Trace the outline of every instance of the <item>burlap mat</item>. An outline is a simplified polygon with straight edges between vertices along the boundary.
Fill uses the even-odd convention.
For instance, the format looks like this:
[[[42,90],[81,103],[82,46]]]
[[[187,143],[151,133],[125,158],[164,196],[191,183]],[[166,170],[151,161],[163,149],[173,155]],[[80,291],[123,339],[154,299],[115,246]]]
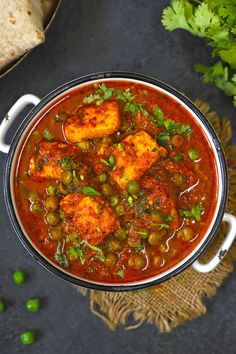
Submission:
[[[155,287],[140,291],[123,293],[102,292],[77,288],[80,293],[90,296],[90,303],[91,311],[105,322],[111,330],[115,330],[118,325],[125,325],[127,329],[133,329],[138,327],[145,322],[155,324],[161,332],[166,332],[170,331],[177,326],[206,313],[207,309],[204,303],[204,299],[212,297],[225,279],[233,270],[233,262],[236,258],[236,244],[234,244],[221,263],[216,269],[208,274],[200,274],[190,267],[177,276]],[[210,111],[208,104],[197,100],[195,103],[207,117],[215,129],[222,143],[225,153],[228,165],[229,177],[229,195],[226,210],[230,213],[236,215],[236,146],[230,144],[230,139],[232,134],[230,121],[226,119],[220,119],[216,112]],[[203,262],[212,257],[223,238],[226,230],[226,225],[222,224],[213,244],[205,252],[201,259]]]

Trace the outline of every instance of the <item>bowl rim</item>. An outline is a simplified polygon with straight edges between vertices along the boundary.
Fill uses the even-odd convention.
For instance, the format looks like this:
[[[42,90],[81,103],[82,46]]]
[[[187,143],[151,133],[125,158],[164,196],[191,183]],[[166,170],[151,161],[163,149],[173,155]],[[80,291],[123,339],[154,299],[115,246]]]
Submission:
[[[216,233],[221,223],[226,205],[228,188],[228,178],[227,167],[222,147],[219,138],[211,125],[204,115],[195,105],[190,99],[176,89],[165,83],[157,79],[150,76],[126,71],[105,71],[83,76],[62,84],[47,95],[28,113],[16,131],[12,140],[5,164],[3,186],[5,200],[9,217],[14,230],[23,245],[27,250],[43,267],[68,282],[91,289],[118,292],[142,289],[148,287],[154,286],[169,279],[178,274],[191,265],[203,252],[210,244],[213,240]],[[119,285],[115,283],[111,283],[111,285],[106,285],[98,283],[94,283],[90,280],[80,279],[66,273],[51,263],[38,252],[29,241],[24,234],[21,228],[15,212],[12,200],[10,185],[11,168],[12,164],[18,144],[28,125],[39,112],[51,101],[65,91],[94,80],[108,79],[107,78],[111,79],[115,78],[120,79],[130,79],[137,80],[144,83],[149,83],[170,93],[185,103],[188,107],[200,120],[208,132],[216,149],[219,161],[222,179],[222,193],[218,213],[213,226],[208,236],[196,252],[185,262],[174,270],[170,270],[166,275],[150,282],[147,277],[141,284],[132,284],[128,283],[123,285]]]

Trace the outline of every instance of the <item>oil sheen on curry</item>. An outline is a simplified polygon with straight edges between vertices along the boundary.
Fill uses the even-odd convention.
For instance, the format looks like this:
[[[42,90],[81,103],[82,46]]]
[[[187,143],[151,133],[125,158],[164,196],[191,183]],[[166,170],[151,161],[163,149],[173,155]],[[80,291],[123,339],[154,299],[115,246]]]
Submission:
[[[94,281],[115,283],[136,281],[162,273],[185,258],[197,245],[205,233],[213,217],[216,205],[217,177],[214,154],[202,129],[187,110],[166,94],[142,84],[124,81],[111,81],[98,84],[89,84],[66,95],[46,112],[42,113],[34,127],[24,142],[15,174],[15,200],[21,222],[30,238],[40,251],[53,262],[75,276]]]

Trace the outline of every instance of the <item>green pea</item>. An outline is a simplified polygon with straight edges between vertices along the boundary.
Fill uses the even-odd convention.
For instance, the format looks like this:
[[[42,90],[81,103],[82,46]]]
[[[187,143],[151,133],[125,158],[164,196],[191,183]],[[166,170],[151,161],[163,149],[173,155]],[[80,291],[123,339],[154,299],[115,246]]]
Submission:
[[[60,225],[53,228],[50,228],[49,231],[49,236],[52,240],[57,241],[61,240],[63,237],[63,231],[61,226]],[[61,220],[61,217],[60,218]]]
[[[188,155],[190,159],[194,161],[195,160],[199,159],[199,155],[200,156],[198,151],[194,149],[190,149],[192,150],[188,150]]]
[[[183,228],[178,231],[178,237],[182,237],[185,241],[187,241],[191,240],[194,236],[194,232],[192,228],[188,226],[184,226]]]
[[[182,185],[183,181],[183,177],[179,174],[175,173],[171,178],[171,180],[175,186],[180,187]]]
[[[14,280],[15,284],[20,285],[24,283],[25,281],[25,276],[24,272],[20,270],[16,270],[13,274],[13,282]]]
[[[64,185],[62,184],[64,183],[60,183],[58,189],[59,193],[63,195],[67,195],[68,193],[68,192]]]
[[[0,302],[0,313],[4,312],[5,308],[5,303],[2,299]]]
[[[61,180],[64,185],[68,185],[72,182],[73,178],[73,175],[71,170],[66,170],[68,171],[63,172],[61,178]]]
[[[58,208],[59,204],[59,198],[57,196],[53,195],[52,196],[48,196],[45,202],[45,206],[48,211],[54,211]]]
[[[61,219],[60,218],[60,214],[56,212],[51,212],[47,213],[45,217],[47,224],[51,225],[49,226],[54,226],[58,225]]]
[[[114,155],[110,155],[110,156],[108,160],[109,165],[110,167],[114,167],[116,163],[116,160]]]
[[[159,245],[161,240],[163,236],[161,232],[151,232],[148,238],[148,242],[151,246],[155,246]]]
[[[117,256],[113,253],[108,253],[106,256],[105,260],[105,264],[107,267],[111,267],[112,266],[116,263],[117,259]]]
[[[140,186],[138,182],[134,180],[132,180],[127,183],[127,188],[128,192],[132,195],[134,195],[138,194],[138,193],[140,190]]]
[[[81,148],[83,150],[88,150],[90,147],[90,145],[88,141],[83,141],[78,143],[77,142],[77,146]]]
[[[138,233],[141,237],[143,239],[149,238],[147,237],[150,235],[149,231],[145,230],[141,231],[139,231]]]
[[[25,331],[20,334],[20,339],[22,344],[26,345],[33,344],[35,341],[35,335],[33,331]]]
[[[110,200],[111,207],[112,205],[113,207],[117,205],[119,202],[119,200],[117,196],[112,196]]]
[[[42,206],[38,203],[33,203],[35,204],[31,204],[30,208],[31,212],[35,215],[37,215],[41,213],[42,213]]]
[[[26,304],[25,305],[27,311],[32,312],[38,312],[40,308],[40,303],[39,299],[34,298],[32,299],[27,300]]]
[[[113,188],[108,184],[106,183],[102,185],[102,193],[106,196],[111,196],[113,193]]]
[[[108,176],[106,172],[102,173],[101,176],[100,174],[98,178],[100,183],[104,183],[107,182],[108,178]]]
[[[30,192],[29,199],[31,203],[32,201],[32,203],[37,201],[38,199],[38,193],[36,192],[32,192],[31,194]]]
[[[48,186],[46,190],[49,195],[56,195],[57,190],[57,186],[54,184],[52,184]]]
[[[112,251],[118,251],[122,246],[118,240],[112,240],[109,242],[110,248],[111,246]]]
[[[126,230],[124,229],[118,229],[117,231],[116,229],[115,236],[116,237],[120,240],[122,241],[123,240],[127,237]]]
[[[137,269],[142,269],[145,265],[146,261],[145,263],[145,258],[143,256],[139,255],[133,255],[129,258],[128,263],[129,267],[133,268],[139,270]]]
[[[122,205],[118,205],[115,210],[117,215],[120,216],[124,215],[125,213],[125,207]]]

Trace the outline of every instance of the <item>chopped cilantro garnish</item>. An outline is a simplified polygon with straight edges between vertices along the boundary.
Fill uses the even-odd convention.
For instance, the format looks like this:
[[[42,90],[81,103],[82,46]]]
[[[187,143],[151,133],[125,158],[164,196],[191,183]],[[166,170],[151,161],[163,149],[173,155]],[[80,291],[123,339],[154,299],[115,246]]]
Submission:
[[[126,277],[125,276],[125,270],[124,269],[120,269],[117,273],[117,275],[121,277],[122,278]]]
[[[189,210],[180,210],[180,215],[183,216],[187,217],[191,217],[195,218],[196,221],[200,221],[201,219],[201,215],[204,210],[205,210],[204,206],[200,203],[199,204],[194,206]]]
[[[164,114],[162,110],[158,107],[156,106],[153,110],[153,112],[157,119],[158,124],[161,126],[165,125],[164,124]]]
[[[102,158],[100,158],[100,161],[104,164],[109,167],[114,167],[116,162],[115,157],[113,154],[109,156],[108,160],[106,160]]]
[[[85,260],[84,253],[82,248],[78,245],[75,247],[70,247],[68,250],[69,253],[76,258],[78,258],[83,266],[85,262]]]
[[[58,263],[66,268],[69,266],[69,263],[67,258],[65,254],[63,253],[62,252],[60,246],[59,246],[56,251],[54,257],[55,259]]]
[[[84,244],[90,248],[98,253],[98,257],[103,263],[105,260],[105,256],[103,251],[99,247],[92,245],[85,240],[81,241],[81,244]]]
[[[133,248],[139,253],[143,250],[144,246],[144,245],[141,241],[141,243]]]
[[[97,191],[97,190],[90,186],[84,186],[80,188],[79,191],[81,193],[87,195],[91,197],[96,197],[101,194]]]
[[[174,220],[174,217],[172,215],[168,215],[165,220],[166,222],[170,222]]]
[[[158,224],[160,230],[165,229],[169,229],[169,225],[164,223],[159,223],[161,224]]]
[[[182,160],[183,160],[184,154],[183,153],[179,153],[175,156],[174,156],[173,160],[176,162],[178,162]]]
[[[49,132],[48,128],[45,128],[43,132],[43,136],[46,140],[50,141],[53,140],[53,135]]]

